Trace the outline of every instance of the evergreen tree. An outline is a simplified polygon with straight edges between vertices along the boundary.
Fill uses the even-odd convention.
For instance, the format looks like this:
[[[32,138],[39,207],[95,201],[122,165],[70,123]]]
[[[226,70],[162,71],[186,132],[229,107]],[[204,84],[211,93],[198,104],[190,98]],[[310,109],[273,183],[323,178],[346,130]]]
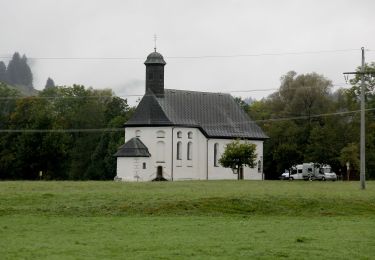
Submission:
[[[46,82],[45,89],[51,88],[55,87],[55,84],[53,80],[54,79],[48,78]]]
[[[6,83],[6,66],[4,62],[2,61],[0,61],[0,82]]]
[[[13,56],[9,63],[6,71],[8,82],[9,84],[14,85],[21,85],[26,86],[30,88],[33,88],[33,76],[30,68],[27,63],[27,59],[25,55],[21,57],[19,53],[17,51]]]

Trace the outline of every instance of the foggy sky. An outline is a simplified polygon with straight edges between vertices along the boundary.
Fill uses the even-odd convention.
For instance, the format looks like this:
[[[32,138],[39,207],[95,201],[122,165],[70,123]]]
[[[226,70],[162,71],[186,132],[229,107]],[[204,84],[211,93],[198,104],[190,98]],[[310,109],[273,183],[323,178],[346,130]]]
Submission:
[[[167,63],[165,70],[165,88],[178,89],[224,92],[243,90],[279,88],[280,77],[291,70],[301,73],[317,72],[332,80],[334,84],[342,85],[344,81],[342,72],[354,70],[360,63],[360,47],[371,49],[366,54],[367,61],[375,61],[375,0],[317,0],[313,1],[293,0],[274,1],[218,0],[195,1],[163,0],[136,0],[132,1],[116,0],[0,0],[0,30],[1,36],[0,57],[10,56],[16,51],[33,58],[117,58],[122,57],[135,59],[106,60],[100,59],[30,59],[34,77],[34,87],[42,90],[48,77],[52,77],[57,85],[81,84],[98,88],[111,88],[120,96],[144,93],[145,67],[143,63],[154,47],[153,34],[158,34],[157,49],[164,56]],[[216,56],[302,52],[357,49],[353,51],[297,55],[269,55],[217,58],[180,58],[183,57]],[[232,92],[236,96],[261,98],[274,91]]]

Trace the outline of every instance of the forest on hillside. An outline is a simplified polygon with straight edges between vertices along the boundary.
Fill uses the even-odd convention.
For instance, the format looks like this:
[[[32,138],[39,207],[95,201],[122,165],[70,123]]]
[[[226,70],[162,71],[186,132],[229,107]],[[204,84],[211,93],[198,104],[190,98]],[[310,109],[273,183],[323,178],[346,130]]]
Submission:
[[[100,180],[113,179],[116,174],[116,160],[113,155],[124,140],[123,124],[131,115],[135,108],[128,105],[127,100],[116,96],[110,89],[97,90],[80,85],[66,86],[56,86],[52,79],[48,79],[44,90],[36,92],[33,96],[26,96],[17,86],[32,88],[32,73],[28,66],[26,57],[15,54],[7,67],[0,61],[0,179],[40,179],[39,172],[43,173],[43,179],[66,180]],[[277,179],[285,169],[302,162],[314,162],[330,164],[338,174],[346,174],[346,162],[350,163],[352,179],[358,177],[359,165],[359,139],[360,113],[359,86],[360,80],[358,76],[350,80],[352,88],[333,91],[332,81],[317,73],[301,74],[292,71],[282,76],[279,90],[264,99],[248,104],[239,98],[236,99],[254,121],[258,123],[270,138],[264,143],[264,171],[267,179]],[[366,170],[367,178],[375,179],[375,77],[366,76]],[[367,65],[366,70],[375,72],[375,62]],[[18,64],[13,70],[13,63]]]

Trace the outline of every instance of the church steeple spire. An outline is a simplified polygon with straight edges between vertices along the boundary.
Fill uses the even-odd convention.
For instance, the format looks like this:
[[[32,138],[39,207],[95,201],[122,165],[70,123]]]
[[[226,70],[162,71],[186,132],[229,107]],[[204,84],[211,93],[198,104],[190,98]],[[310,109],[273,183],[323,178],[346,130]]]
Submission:
[[[152,93],[158,96],[163,96],[164,94],[164,67],[166,64],[163,57],[160,53],[156,52],[156,39],[155,42],[154,52],[150,53],[147,57],[146,61],[144,63],[146,66],[146,94],[150,94]]]
[[[157,44],[156,46],[157,39],[157,35],[155,34],[154,34],[154,52],[156,52],[157,46],[156,48]]]

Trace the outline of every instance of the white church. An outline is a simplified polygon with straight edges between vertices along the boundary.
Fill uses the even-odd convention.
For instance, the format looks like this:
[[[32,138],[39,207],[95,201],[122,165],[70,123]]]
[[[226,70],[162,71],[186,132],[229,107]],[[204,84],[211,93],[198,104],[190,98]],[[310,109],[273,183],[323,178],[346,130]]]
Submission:
[[[156,51],[149,54],[145,62],[146,68],[146,90],[132,117],[125,124],[125,144],[120,147],[114,156],[117,156],[117,179],[124,181],[181,180],[214,180],[237,179],[237,175],[230,169],[222,167],[218,162],[228,143],[238,139],[242,141],[256,144],[257,162],[257,168],[244,167],[241,178],[249,180],[263,180],[263,141],[269,137],[248,116],[229,94],[202,92],[168,89],[164,89],[164,67],[166,63],[162,55]]]

